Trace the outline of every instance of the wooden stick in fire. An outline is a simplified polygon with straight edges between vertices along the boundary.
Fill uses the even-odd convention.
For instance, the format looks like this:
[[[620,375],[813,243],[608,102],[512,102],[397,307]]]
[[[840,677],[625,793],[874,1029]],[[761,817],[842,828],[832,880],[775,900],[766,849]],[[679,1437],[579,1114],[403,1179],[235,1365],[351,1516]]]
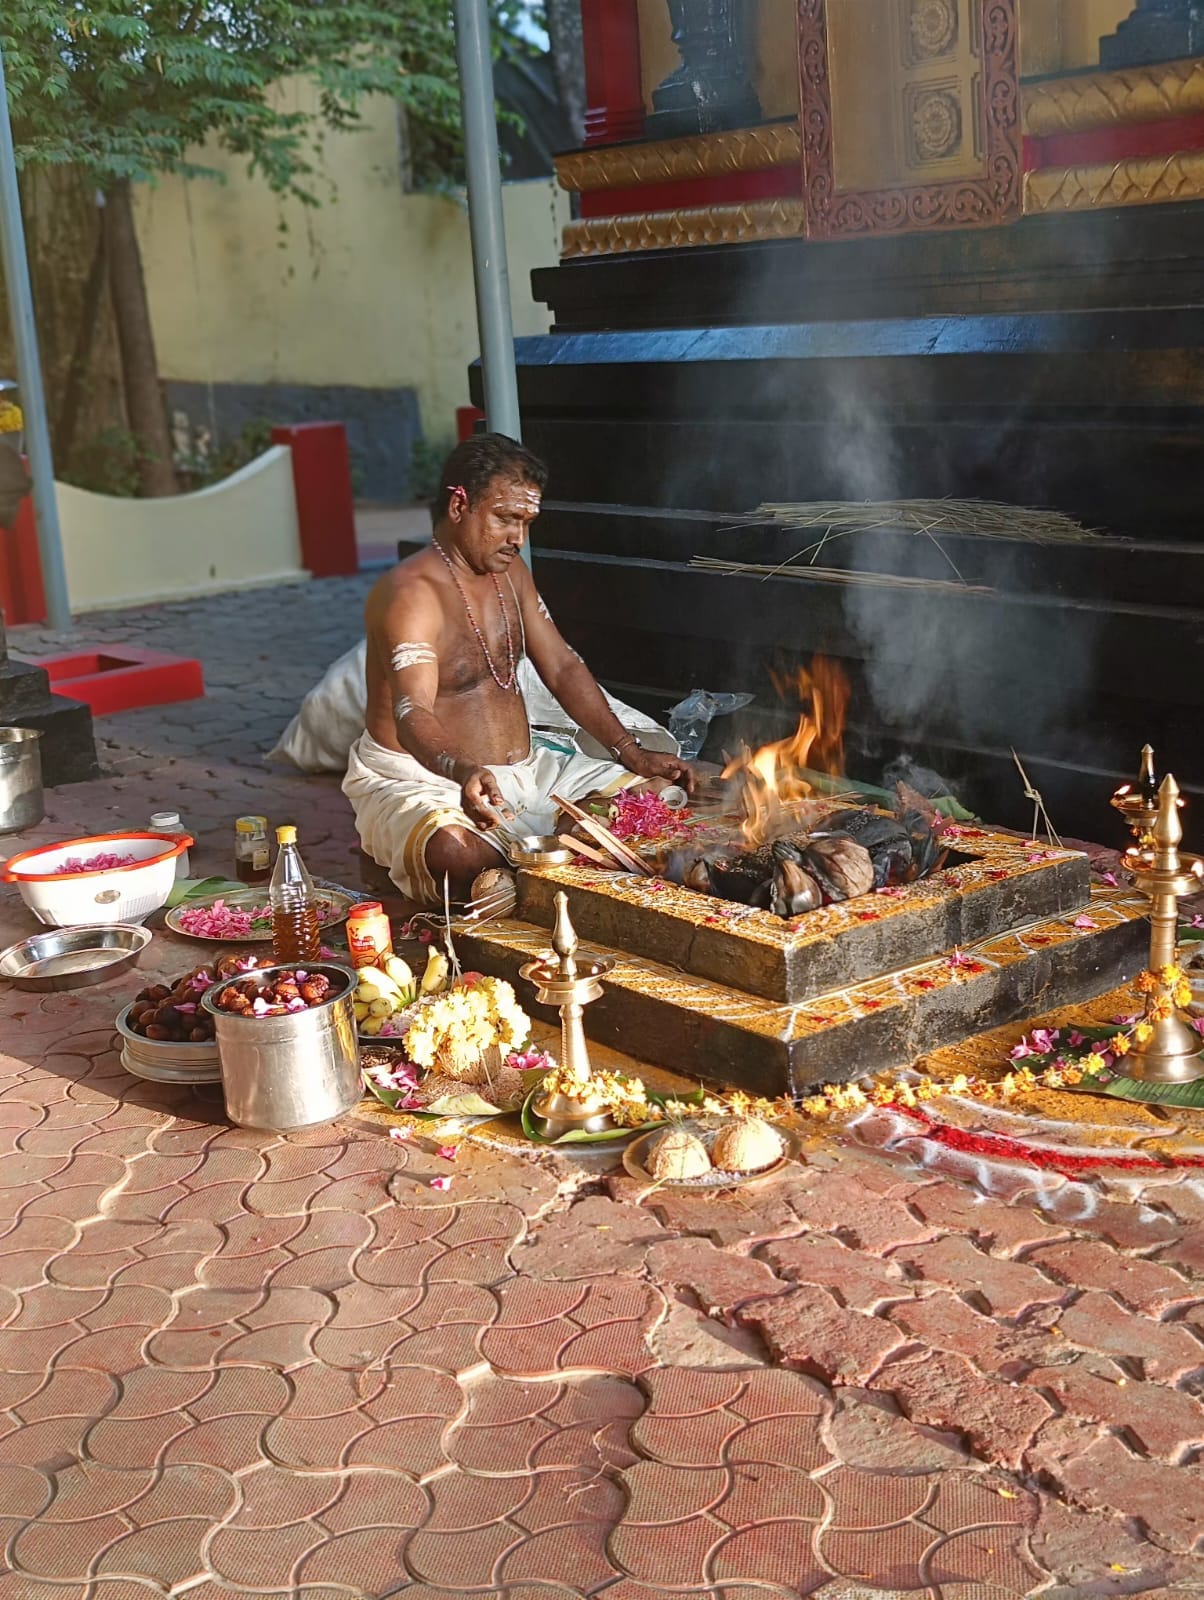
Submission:
[[[590,836],[624,871],[633,872],[646,876],[653,876],[652,868],[639,856],[630,850],[610,830],[572,802],[554,793],[549,798],[565,813],[587,832]]]

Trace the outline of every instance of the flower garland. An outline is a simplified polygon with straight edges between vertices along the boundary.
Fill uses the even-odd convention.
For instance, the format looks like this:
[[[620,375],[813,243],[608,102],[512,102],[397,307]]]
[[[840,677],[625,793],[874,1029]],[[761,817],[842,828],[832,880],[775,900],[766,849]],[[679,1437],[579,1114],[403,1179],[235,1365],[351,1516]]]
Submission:
[[[530,1032],[530,1020],[519,1006],[512,986],[501,979],[479,978],[470,985],[460,985],[423,1003],[405,1035],[405,1048],[409,1059],[419,1067],[433,1068],[437,1062],[454,1067],[458,1075],[479,1062],[487,1049],[497,1048],[504,1056],[526,1042]]]

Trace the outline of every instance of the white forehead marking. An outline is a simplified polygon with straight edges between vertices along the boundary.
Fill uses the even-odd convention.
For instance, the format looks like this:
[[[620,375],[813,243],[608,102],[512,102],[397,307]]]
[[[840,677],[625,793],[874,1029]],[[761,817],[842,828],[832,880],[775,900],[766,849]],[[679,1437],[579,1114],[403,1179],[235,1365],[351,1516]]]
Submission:
[[[411,715],[414,709],[414,702],[410,697],[402,696],[395,703],[393,708],[394,716],[397,721],[403,720]]]
[[[400,671],[414,666],[434,663],[437,659],[436,651],[426,642],[410,641],[402,641],[393,648],[391,656],[391,664],[394,671]]]

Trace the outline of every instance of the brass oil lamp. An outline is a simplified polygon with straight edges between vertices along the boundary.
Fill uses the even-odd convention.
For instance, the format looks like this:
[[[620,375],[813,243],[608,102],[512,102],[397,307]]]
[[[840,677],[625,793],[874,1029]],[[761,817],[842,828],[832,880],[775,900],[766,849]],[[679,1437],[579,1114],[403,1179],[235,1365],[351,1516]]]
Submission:
[[[555,895],[556,913],[550,954],[522,966],[520,975],[535,986],[538,1003],[558,1007],[561,1023],[560,1066],[579,1082],[587,1084],[592,1074],[583,1026],[584,1007],[602,995],[601,979],[614,967],[609,958],[578,959],[578,939],[569,917],[567,895],[562,891]],[[585,1092],[578,1096],[556,1092],[539,1094],[530,1107],[544,1137],[555,1138],[574,1129],[597,1133],[616,1126],[601,1097]]]
[[[1137,842],[1123,857],[1124,866],[1132,873],[1135,887],[1150,900],[1150,936],[1149,971],[1155,983],[1145,998],[1145,1020],[1152,1031],[1145,1043],[1134,1042],[1124,1059],[1124,1072],[1135,1080],[1151,1083],[1186,1083],[1204,1076],[1204,1043],[1175,1002],[1174,985],[1164,982],[1163,971],[1176,966],[1179,899],[1201,891],[1204,860],[1179,849],[1183,831],[1179,813],[1183,802],[1175,779],[1169,773],[1155,790],[1152,749],[1144,747],[1142,777],[1136,789],[1120,790],[1111,803],[1126,816]]]

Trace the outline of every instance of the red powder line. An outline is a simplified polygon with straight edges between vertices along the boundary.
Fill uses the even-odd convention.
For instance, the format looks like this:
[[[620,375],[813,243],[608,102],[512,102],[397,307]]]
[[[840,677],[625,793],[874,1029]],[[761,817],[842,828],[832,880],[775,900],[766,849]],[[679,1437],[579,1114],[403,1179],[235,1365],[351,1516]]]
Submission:
[[[1003,1135],[988,1133],[973,1133],[937,1122],[919,1109],[890,1101],[884,1108],[895,1112],[919,1124],[922,1134],[945,1147],[956,1151],[999,1159],[1022,1161],[1070,1178],[1105,1168],[1132,1171],[1164,1171],[1175,1167],[1204,1168],[1204,1155],[1167,1158],[1133,1154],[1074,1154],[1062,1151],[1052,1151]]]

